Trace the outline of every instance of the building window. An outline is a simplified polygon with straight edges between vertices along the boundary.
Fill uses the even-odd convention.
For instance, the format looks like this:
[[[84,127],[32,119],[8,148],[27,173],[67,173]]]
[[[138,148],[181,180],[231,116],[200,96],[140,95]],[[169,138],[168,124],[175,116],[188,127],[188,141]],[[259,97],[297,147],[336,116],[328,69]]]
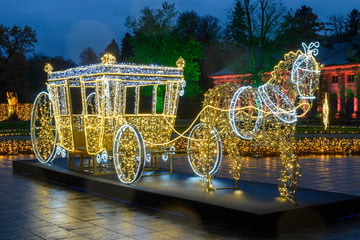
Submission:
[[[348,75],[348,80],[347,78],[348,82],[350,82],[351,83],[355,81],[355,76],[353,75]]]
[[[332,76],[332,83],[338,83],[338,76]]]

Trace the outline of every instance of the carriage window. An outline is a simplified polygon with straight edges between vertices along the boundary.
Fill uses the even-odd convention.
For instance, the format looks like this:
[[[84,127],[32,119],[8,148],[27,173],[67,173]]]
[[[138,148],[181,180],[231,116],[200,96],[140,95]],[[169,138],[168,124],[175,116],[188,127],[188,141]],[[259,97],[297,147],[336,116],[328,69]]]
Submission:
[[[80,87],[70,87],[70,93],[72,108],[72,113],[75,114],[81,114],[82,112],[82,106],[81,91]]]
[[[151,114],[152,112],[152,100],[153,86],[151,85],[147,86],[141,86],[140,88],[140,92],[139,109],[139,113],[142,114]]]
[[[97,114],[98,112],[98,104],[97,102],[95,88],[91,87],[92,88],[87,88],[85,89],[86,95],[86,108],[87,114]]]
[[[126,99],[125,114],[134,114],[135,112],[135,102],[136,98],[135,91],[135,87],[126,87]]]
[[[159,114],[163,113],[164,109],[164,101],[165,97],[166,85],[158,85],[157,90],[156,108],[156,113]]]

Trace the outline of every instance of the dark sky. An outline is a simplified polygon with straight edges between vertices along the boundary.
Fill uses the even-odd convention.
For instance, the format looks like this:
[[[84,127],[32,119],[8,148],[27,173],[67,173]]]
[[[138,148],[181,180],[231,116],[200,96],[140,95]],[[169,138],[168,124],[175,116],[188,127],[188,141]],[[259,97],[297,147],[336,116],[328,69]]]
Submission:
[[[36,45],[36,52],[49,56],[55,56],[60,55],[78,62],[80,53],[87,47],[91,47],[97,52],[103,51],[106,46],[115,38],[119,44],[124,35],[127,30],[124,24],[126,16],[139,16],[141,9],[145,6],[149,6],[152,8],[160,8],[163,0],[0,0],[0,23],[9,26],[17,25],[21,26],[28,25],[36,30],[38,42]],[[283,0],[285,7],[296,9],[305,4],[313,8],[313,11],[318,14],[321,21],[326,21],[329,15],[349,13],[352,9],[356,8],[360,11],[360,0]],[[216,17],[220,20],[222,24],[225,23],[227,15],[233,6],[234,0],[176,0],[176,6],[179,11],[193,10],[201,16],[206,15],[211,15]]]

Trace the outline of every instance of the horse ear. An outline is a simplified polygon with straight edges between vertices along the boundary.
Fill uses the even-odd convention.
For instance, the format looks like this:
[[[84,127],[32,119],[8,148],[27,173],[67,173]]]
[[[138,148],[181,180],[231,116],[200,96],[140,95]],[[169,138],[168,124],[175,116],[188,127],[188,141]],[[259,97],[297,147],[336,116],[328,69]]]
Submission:
[[[312,51],[312,55],[315,56],[317,56],[319,52],[319,50],[317,49],[313,49]]]
[[[302,46],[304,50],[305,55],[306,54],[308,49],[307,45],[306,45],[303,41]]]

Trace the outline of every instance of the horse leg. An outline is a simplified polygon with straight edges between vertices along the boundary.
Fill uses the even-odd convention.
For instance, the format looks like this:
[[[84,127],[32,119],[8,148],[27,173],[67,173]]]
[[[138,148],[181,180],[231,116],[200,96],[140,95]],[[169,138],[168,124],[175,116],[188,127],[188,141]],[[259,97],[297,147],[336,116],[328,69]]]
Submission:
[[[229,155],[232,160],[233,158],[233,162],[231,170],[229,171],[235,181],[235,188],[239,187],[238,186],[238,182],[240,178],[240,174],[242,167],[243,162],[243,158],[240,154],[239,148],[238,145],[238,141],[234,141],[234,138],[227,136],[225,142],[226,147]]]
[[[300,166],[297,161],[297,158],[295,152],[295,144],[289,143],[289,138],[283,138],[287,141],[282,141],[280,145],[281,157],[282,168],[281,172],[280,181],[278,188],[281,197],[288,199],[296,203],[296,191],[298,186],[300,174]],[[290,142],[294,143],[294,137],[292,134]]]

